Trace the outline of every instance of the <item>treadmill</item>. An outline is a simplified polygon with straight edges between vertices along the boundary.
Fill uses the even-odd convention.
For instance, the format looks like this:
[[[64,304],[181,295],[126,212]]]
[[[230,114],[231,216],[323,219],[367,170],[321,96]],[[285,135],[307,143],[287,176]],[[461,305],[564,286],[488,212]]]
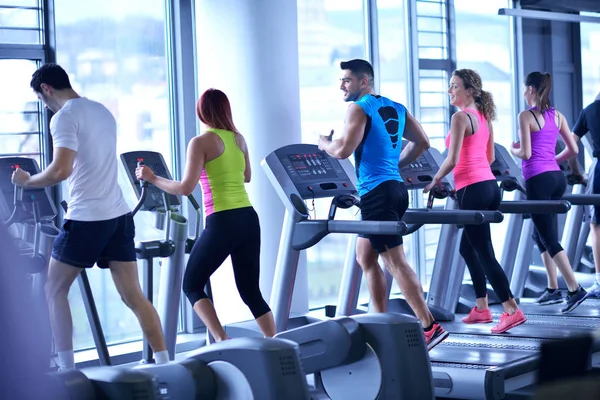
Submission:
[[[317,321],[306,316],[298,316],[290,317],[291,304],[300,251],[317,244],[322,238],[331,233],[347,233],[354,234],[349,243],[354,243],[357,234],[404,235],[414,231],[426,223],[438,224],[443,223],[480,224],[484,222],[500,222],[504,218],[499,211],[466,211],[408,210],[402,221],[335,220],[335,212],[336,208],[349,208],[358,204],[354,167],[349,160],[338,160],[319,150],[316,145],[302,144],[295,144],[278,149],[267,156],[262,164],[264,170],[286,208],[284,221],[270,304],[274,315],[277,332]],[[361,270],[354,255],[354,245],[348,248],[342,283],[343,291],[339,296],[348,298],[347,304],[352,303],[355,310],[360,284]],[[327,220],[310,220],[305,201],[324,197],[333,197]],[[338,308],[337,316],[346,316],[352,314],[347,307]],[[444,191],[436,189],[437,196],[444,197]],[[416,178],[428,179],[427,175],[420,175]],[[349,288],[344,282],[351,282]]]
[[[454,334],[456,322],[442,322],[442,326],[452,333],[448,338],[429,352],[431,363],[436,397],[466,399],[503,399],[508,392],[534,384],[539,366],[539,350],[541,341],[533,341],[527,338],[508,340],[503,336],[491,336],[489,324],[485,328],[490,335],[481,335],[482,329],[476,329],[469,333]],[[442,231],[447,235],[440,238],[436,262],[445,267],[444,274],[436,274],[437,284],[431,287],[444,288],[445,293],[452,292],[452,277],[457,281],[456,286],[460,287],[465,272],[453,270],[451,261],[456,255],[450,251],[456,248],[460,229],[456,224],[443,224]],[[437,150],[430,148],[412,164],[402,169],[400,174],[410,190],[421,190],[435,175],[444,159]],[[338,307],[338,313],[352,311],[352,305],[356,306],[356,302],[352,303],[348,298],[341,298]],[[462,210],[452,210],[455,206],[454,200],[448,198],[445,211],[438,211],[451,214]],[[427,303],[431,310],[442,309],[443,303]],[[347,280],[346,286],[357,287],[357,281]],[[354,249],[349,245],[349,258],[354,258]],[[445,310],[452,315],[450,321],[454,321],[454,308]],[[437,299],[438,293],[431,294],[431,289],[428,297]],[[347,287],[343,287],[342,292],[349,291]],[[344,276],[349,273],[345,269]]]
[[[507,231],[507,248],[505,252],[516,252],[516,256],[513,270],[513,264],[502,264],[511,282],[511,290],[520,303],[521,308],[531,322],[536,321],[547,320],[556,326],[585,328],[590,329],[600,328],[600,300],[592,299],[587,299],[574,310],[566,315],[559,310],[563,307],[562,303],[542,306],[535,304],[535,298],[524,298],[525,293],[534,297],[538,293],[525,289],[527,279],[537,276],[539,280],[543,279],[543,287],[545,287],[546,277],[545,267],[534,267],[536,271],[530,271],[532,255],[534,245],[532,237],[533,227],[531,220],[527,219],[518,230],[516,226],[509,227]],[[600,205],[600,195],[590,195],[582,193],[583,185],[575,182],[569,178],[570,172],[567,163],[562,163],[561,168],[574,188],[573,193],[566,193],[562,198],[572,204],[571,213],[566,219],[563,246],[565,250],[574,252],[578,239],[571,230],[579,232],[582,226],[583,214],[583,207],[590,205]],[[511,157],[497,157],[498,161],[508,165],[512,163],[511,170],[518,168]],[[562,278],[559,273],[559,287],[566,287]],[[500,145],[496,145],[496,149],[501,149],[500,154],[508,154]],[[576,274],[579,281],[582,274]],[[584,288],[586,282],[580,282]],[[493,307],[493,312],[499,308]]]

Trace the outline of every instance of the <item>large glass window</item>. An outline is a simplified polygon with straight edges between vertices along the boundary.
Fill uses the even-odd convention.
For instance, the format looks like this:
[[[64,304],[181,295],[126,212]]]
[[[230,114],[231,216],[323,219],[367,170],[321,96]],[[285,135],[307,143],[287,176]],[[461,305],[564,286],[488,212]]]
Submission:
[[[600,58],[596,55],[600,54],[600,24],[590,23],[580,23],[581,47],[582,83],[582,93],[583,107],[585,107],[595,100],[596,96],[600,93]],[[585,155],[585,165],[587,169],[593,161],[591,155],[586,150]],[[600,17],[600,13],[580,13],[586,15]],[[575,125],[575,120],[571,124]]]
[[[41,0],[0,0],[0,43],[21,44],[43,44],[41,16]]]
[[[582,75],[583,103],[584,107],[593,102],[600,91],[600,57],[597,56],[600,54],[600,24],[588,23],[580,23],[581,37],[581,53]],[[582,13],[582,15],[587,15],[600,17],[600,14],[588,13]]]
[[[37,61],[14,59],[1,59],[0,64],[0,81],[6,93],[10,93],[12,95],[0,97],[0,114],[2,122],[0,126],[0,156],[24,156],[34,158],[41,166],[40,153],[41,140],[40,129],[40,118],[41,111],[39,101],[30,88],[30,80],[38,65]]]
[[[69,74],[74,89],[81,95],[104,104],[115,116],[118,128],[117,153],[138,150],[161,151],[168,165],[172,165],[170,123],[170,102],[168,78],[168,61],[166,35],[166,9],[164,0],[106,0],[100,8],[95,0],[54,0],[55,11],[57,61]],[[122,341],[141,338],[141,330],[135,316],[122,302],[113,284],[109,272],[93,268],[88,273],[104,331],[108,342]],[[74,319],[74,339],[76,348],[94,346],[78,289],[75,284],[69,295]],[[163,233],[154,229],[152,216],[145,212],[136,214],[136,241],[161,238]],[[132,208],[137,200],[120,164],[119,183],[127,201]],[[66,186],[63,191],[66,197]]]
[[[409,53],[407,43],[405,0],[378,1],[378,18],[379,56],[380,94],[403,104],[408,107],[408,99],[409,87],[408,73]]]
[[[483,84],[483,89],[492,93],[497,109],[497,119],[494,123],[494,140],[508,148],[517,135],[514,129],[517,110],[514,103],[514,89],[513,84],[515,77],[513,65],[513,50],[511,34],[511,18],[497,15],[498,9],[509,7],[511,2],[506,0],[491,0],[483,2],[476,0],[455,0],[456,40],[455,46],[458,68],[468,68],[477,71],[481,76]]]
[[[328,134],[332,129],[336,132],[341,132],[345,114],[348,104],[343,101],[340,89],[340,61],[366,57],[363,0],[298,0],[298,26],[302,138],[303,142],[316,144],[319,134]],[[315,246],[307,250],[307,256],[309,291],[309,307],[313,308],[336,303],[341,281],[341,272],[344,264],[348,235],[337,234],[328,236]],[[331,199],[318,199],[314,202],[314,211],[310,213],[316,218],[326,218]],[[340,219],[353,219],[356,210],[339,210],[335,217]],[[313,208],[311,201],[308,208]]]

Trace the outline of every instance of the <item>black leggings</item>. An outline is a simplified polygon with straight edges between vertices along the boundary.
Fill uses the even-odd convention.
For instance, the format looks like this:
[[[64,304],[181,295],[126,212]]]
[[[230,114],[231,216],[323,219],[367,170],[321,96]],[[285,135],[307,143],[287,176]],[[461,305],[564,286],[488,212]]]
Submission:
[[[566,179],[561,171],[550,171],[533,176],[526,181],[527,200],[558,200],[562,198],[566,189]],[[557,214],[531,214],[531,218],[535,228],[533,235],[533,239],[541,253],[548,252],[552,258],[557,254],[563,250],[558,237]]]
[[[514,297],[511,292],[508,280],[502,268],[496,259],[492,243],[489,223],[478,225],[464,225],[460,246],[460,254],[464,259],[469,270],[477,298],[487,297],[486,276],[501,302],[505,302]],[[498,210],[501,199],[500,190],[495,180],[479,182],[465,187],[457,191],[457,201],[460,209],[467,210]]]
[[[250,309],[254,317],[257,318],[269,312],[270,308],[263,298],[259,286],[260,260],[260,226],[258,216],[253,207],[246,207],[237,209],[216,212],[206,217],[206,227],[201,236],[194,245],[190,254],[183,282],[183,290],[192,306],[199,300],[207,297],[204,288],[210,277],[227,258],[231,256],[236,285],[241,298]]]

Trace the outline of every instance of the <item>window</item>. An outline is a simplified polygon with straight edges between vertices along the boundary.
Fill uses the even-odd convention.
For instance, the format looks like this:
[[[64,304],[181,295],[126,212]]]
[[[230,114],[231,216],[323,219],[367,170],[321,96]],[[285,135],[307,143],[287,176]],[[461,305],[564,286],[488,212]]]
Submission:
[[[0,156],[24,156],[36,159],[37,163],[41,166],[40,151],[41,142],[40,127],[40,120],[41,110],[39,101],[30,88],[30,80],[38,65],[37,61],[17,59],[0,59],[0,77],[5,93],[10,93],[10,96],[3,96],[0,100],[0,112],[2,123],[0,127]]]
[[[40,0],[0,0],[0,43],[15,44],[42,44],[43,40],[42,36],[41,9]]]
[[[483,84],[483,89],[492,93],[497,111],[497,119],[493,124],[495,142],[509,149],[518,134],[514,131],[518,110],[514,103],[514,94],[515,70],[513,66],[513,48],[511,34],[512,19],[497,15],[498,9],[512,6],[508,0],[493,0],[482,2],[475,0],[455,0],[456,40],[457,67],[473,69],[480,74]],[[506,234],[507,223],[491,224],[492,240],[496,245],[496,254],[499,261],[503,250],[503,245]]]
[[[432,59],[443,60],[448,58],[447,15],[447,6],[445,0],[416,0],[417,27],[418,49],[418,55],[420,59]]]
[[[378,18],[379,58],[380,90],[381,94],[403,104],[409,108],[408,103],[409,84],[408,75],[408,59],[410,55],[408,50],[406,25],[405,0],[378,1]]]
[[[597,56],[600,50],[600,25],[592,23],[580,23],[581,47],[582,83],[583,108],[594,101],[596,97],[600,92],[600,61]],[[585,165],[588,169],[593,161],[590,153],[585,151]],[[598,16],[600,17],[600,13],[588,13],[582,12],[581,15]],[[575,119],[571,124],[575,125]]]
[[[582,75],[583,103],[584,107],[593,102],[600,91],[600,60],[597,55],[600,54],[600,25],[592,23],[580,23],[581,37],[581,53]],[[583,15],[596,16],[600,17],[600,14],[588,13],[580,13]]]
[[[316,144],[319,134],[327,134],[332,130],[340,133],[348,104],[343,101],[339,80],[341,72],[339,62],[356,58],[366,58],[363,0],[298,0],[298,27],[300,78],[300,95],[302,134],[302,142]],[[327,236],[317,245],[307,250],[308,286],[309,308],[315,308],[330,304],[336,304],[341,282],[341,272],[343,268],[349,235],[338,234]],[[314,210],[311,214],[313,218],[327,218],[331,198],[314,200]],[[353,219],[357,209],[337,210],[336,219]],[[309,208],[313,209],[312,202],[308,201]]]
[[[513,48],[511,36],[511,27],[512,19],[497,14],[498,8],[511,7],[508,0],[493,0],[482,2],[475,0],[455,0],[456,38],[456,46],[457,67],[473,69],[480,74],[483,84],[483,89],[492,93],[497,109],[497,119],[494,123],[494,140],[506,147],[510,147],[517,134],[514,130],[516,116],[518,112],[514,103],[514,87]]]
[[[377,1],[379,50],[379,78],[381,95],[403,104],[411,114],[415,114],[409,104],[409,92],[410,88],[408,76],[408,71],[410,53],[408,49],[406,4],[406,0],[389,0],[385,1]],[[417,268],[413,240],[418,235],[411,235],[403,237],[405,254],[409,263],[413,268]],[[362,300],[368,300],[369,295],[365,279],[363,279],[360,296]],[[396,293],[400,291],[394,279],[391,292]],[[412,204],[414,192],[410,196]],[[417,207],[414,203],[409,207]],[[383,266],[382,259],[379,264]]]
[[[168,80],[168,62],[166,38],[166,9],[164,0],[132,0],[126,1],[108,0],[100,8],[95,0],[54,0],[55,11],[57,61],[69,73],[72,85],[79,94],[104,104],[115,116],[118,128],[117,153],[138,150],[149,150],[162,152],[167,165],[172,166],[170,122],[170,90]],[[135,316],[122,302],[113,284],[109,272],[95,268],[88,271],[90,281],[107,342],[141,339],[141,330]],[[75,348],[94,346],[78,288],[74,285],[69,295],[74,321],[74,340]],[[153,229],[153,216],[146,212],[136,214],[136,241],[162,238],[164,233]],[[132,209],[137,200],[120,164],[119,184]],[[155,268],[155,282],[158,282],[159,268]],[[66,197],[67,191],[65,186],[62,190]]]

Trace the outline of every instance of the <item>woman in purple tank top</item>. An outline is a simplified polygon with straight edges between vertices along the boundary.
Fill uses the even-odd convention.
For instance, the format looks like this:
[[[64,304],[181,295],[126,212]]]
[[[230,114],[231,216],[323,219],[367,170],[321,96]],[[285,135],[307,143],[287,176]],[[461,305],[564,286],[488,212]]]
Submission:
[[[566,179],[557,164],[577,154],[578,147],[571,135],[571,131],[565,117],[550,104],[551,77],[549,73],[532,72],[526,78],[524,96],[530,108],[519,114],[519,127],[520,143],[514,142],[511,150],[512,154],[522,159],[522,169],[526,184],[527,199],[532,200],[556,200],[561,199],[566,189]],[[556,214],[532,214],[531,218],[535,228],[533,238],[539,249],[548,274],[548,286],[536,302],[541,305],[554,304],[563,302],[562,294],[558,289],[557,266],[568,286],[567,296],[561,311],[566,314],[576,308],[587,296],[586,291],[578,284],[567,256],[559,241]],[[568,149],[557,157],[555,151],[559,133]]]

